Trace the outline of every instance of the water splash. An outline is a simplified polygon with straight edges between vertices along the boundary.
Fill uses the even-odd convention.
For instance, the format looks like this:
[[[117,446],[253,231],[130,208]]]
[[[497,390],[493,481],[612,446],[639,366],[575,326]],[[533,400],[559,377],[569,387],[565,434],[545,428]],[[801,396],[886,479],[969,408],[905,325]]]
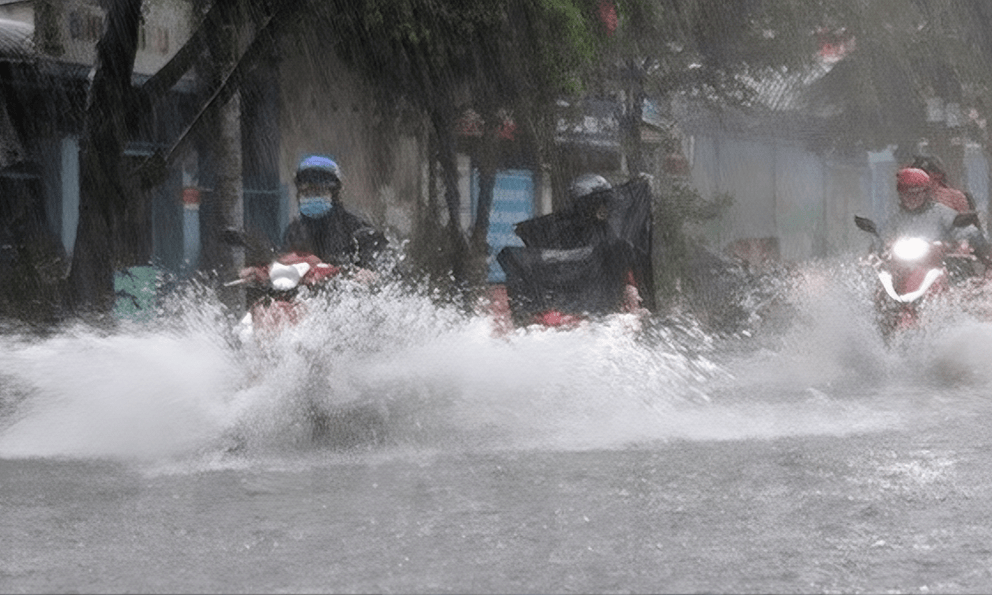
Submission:
[[[223,401],[217,398],[230,388],[236,371],[228,356],[209,335],[135,331],[106,336],[81,327],[46,340],[5,337],[0,352],[0,368],[4,369],[2,398],[15,411],[4,421],[0,442],[2,456],[144,457],[176,454],[201,445],[224,425]]]
[[[111,335],[79,326],[48,339],[12,335],[2,337],[3,416],[0,420],[0,456],[159,458],[198,456],[240,446],[251,452],[307,448],[310,407],[332,412],[362,407],[384,414],[389,445],[422,448],[570,448],[607,447],[660,438],[655,425],[677,404],[705,401],[704,381],[719,370],[666,326],[635,334],[631,318],[621,316],[567,332],[524,330],[496,337],[492,320],[438,305],[423,294],[390,284],[374,293],[344,284],[313,304],[305,321],[261,345],[237,343],[221,307],[209,294],[194,288],[171,302],[155,324],[126,326]]]
[[[313,303],[309,317],[265,345],[238,344],[229,319],[209,291],[193,286],[171,300],[154,323],[123,327],[110,335],[78,326],[46,339],[6,334],[0,342],[0,457],[103,457],[146,460],[243,460],[266,456],[304,456],[315,449],[311,441],[313,408],[333,412],[360,410],[379,418],[387,437],[371,451],[629,448],[668,440],[731,440],[878,431],[904,424],[913,414],[903,395],[927,391],[943,370],[960,384],[960,369],[967,369],[971,383],[989,380],[981,353],[992,340],[992,325],[944,325],[942,333],[905,348],[885,346],[874,327],[868,292],[858,274],[841,266],[808,266],[795,275],[779,306],[790,313],[781,328],[717,338],[686,318],[650,321],[638,331],[631,317],[620,315],[568,331],[522,329],[497,337],[492,320],[440,305],[423,292],[388,284],[374,292],[344,284]],[[971,354],[963,360],[949,356],[962,351]]]
[[[927,306],[921,327],[898,333],[887,343],[882,338],[872,303],[877,281],[871,273],[846,262],[811,263],[797,270],[782,301],[790,313],[788,326],[769,341],[748,343],[752,349],[718,361],[734,380],[709,386],[716,409],[725,406],[748,420],[734,429],[733,423],[715,424],[714,437],[738,438],[817,434],[844,434],[900,428],[922,428],[937,420],[965,414],[987,406],[987,386],[992,377],[985,355],[992,344],[992,327],[985,304],[992,304],[988,296],[953,291]]]

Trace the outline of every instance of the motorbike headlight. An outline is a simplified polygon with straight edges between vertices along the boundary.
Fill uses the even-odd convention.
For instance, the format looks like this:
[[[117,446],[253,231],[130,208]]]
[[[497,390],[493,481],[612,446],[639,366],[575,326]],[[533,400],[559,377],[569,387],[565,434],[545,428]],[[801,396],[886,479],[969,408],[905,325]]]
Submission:
[[[930,243],[924,239],[918,238],[903,238],[896,241],[892,247],[892,252],[895,257],[901,260],[917,260],[926,256],[930,249]]]

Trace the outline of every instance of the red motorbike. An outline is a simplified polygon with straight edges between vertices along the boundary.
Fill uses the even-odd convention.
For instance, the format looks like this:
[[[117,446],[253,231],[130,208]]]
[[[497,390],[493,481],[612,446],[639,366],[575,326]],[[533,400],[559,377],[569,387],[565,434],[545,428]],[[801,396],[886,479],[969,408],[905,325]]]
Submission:
[[[884,243],[881,250],[870,254],[867,258],[867,264],[873,268],[877,276],[880,286],[875,295],[875,303],[882,335],[888,340],[894,332],[918,326],[922,312],[933,299],[947,290],[953,279],[974,276],[973,265],[976,257],[969,252],[962,251],[958,245],[922,237],[897,237]],[[881,240],[877,227],[872,220],[855,216],[855,223],[858,228],[874,235]],[[960,213],[954,220],[955,227],[966,227],[978,222],[977,216],[974,212]]]
[[[292,252],[279,256],[266,265],[247,267],[241,271],[238,279],[226,285],[244,285],[256,295],[235,332],[243,343],[264,348],[282,332],[299,324],[308,312],[309,294],[320,285],[343,273],[342,267],[325,263],[313,254]],[[304,348],[300,351],[309,357],[313,380],[304,384],[302,402],[306,403],[303,416],[310,427],[311,444],[342,448],[383,444],[387,435],[386,419],[389,415],[379,403],[354,402],[343,404],[335,404],[325,399],[323,393],[334,389],[326,380],[326,372],[323,367],[326,354],[311,352]],[[244,437],[235,437],[232,452],[245,447]]]
[[[245,316],[241,320],[237,333],[243,341],[259,332],[269,334],[278,332],[288,325],[296,325],[306,313],[306,301],[299,299],[302,288],[311,288],[341,273],[341,267],[325,263],[313,254],[291,252],[280,256],[267,265],[248,267],[242,270],[239,279],[226,285],[247,285],[260,295],[252,301]]]

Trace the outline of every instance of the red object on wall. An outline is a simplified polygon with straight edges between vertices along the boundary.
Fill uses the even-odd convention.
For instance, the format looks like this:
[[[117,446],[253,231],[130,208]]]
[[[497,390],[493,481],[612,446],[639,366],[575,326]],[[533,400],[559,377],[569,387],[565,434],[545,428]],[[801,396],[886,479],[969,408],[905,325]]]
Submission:
[[[192,208],[197,208],[200,204],[200,189],[193,187],[183,188],[182,197],[182,202],[185,207]]]
[[[671,153],[665,156],[663,165],[664,171],[671,175],[681,176],[686,177],[690,175],[691,169],[689,162],[681,153]]]
[[[608,35],[612,35],[618,27],[618,18],[615,5],[611,0],[604,0],[599,3],[598,14],[599,18],[605,27]]]

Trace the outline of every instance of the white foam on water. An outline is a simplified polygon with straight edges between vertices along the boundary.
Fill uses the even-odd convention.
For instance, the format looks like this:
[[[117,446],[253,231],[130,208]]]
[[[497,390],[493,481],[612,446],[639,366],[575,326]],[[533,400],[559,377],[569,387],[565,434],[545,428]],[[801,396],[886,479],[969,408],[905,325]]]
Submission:
[[[387,441],[365,452],[530,449],[570,450],[630,448],[669,440],[733,440],[880,431],[904,425],[909,414],[901,395],[965,384],[972,390],[992,379],[986,356],[992,343],[992,325],[963,319],[897,345],[885,346],[874,327],[868,298],[847,271],[812,267],[799,275],[786,302],[795,311],[785,331],[765,338],[715,338],[687,321],[650,321],[638,332],[630,316],[617,316],[567,331],[523,329],[497,337],[491,320],[437,304],[425,295],[389,286],[374,292],[347,286],[314,303],[309,317],[261,348],[233,341],[232,326],[209,295],[191,293],[154,325],[123,327],[109,335],[79,326],[45,339],[11,335],[0,339],[0,457],[103,457],[161,462],[183,460],[238,466],[248,459],[312,452],[308,412],[314,405],[330,411],[364,407],[383,416]]]
[[[726,407],[732,412],[725,423],[713,423],[713,436],[735,439],[746,437],[773,438],[781,436],[825,434],[830,435],[905,429],[970,410],[986,401],[992,372],[987,355],[992,344],[992,326],[982,314],[991,300],[952,291],[926,308],[920,327],[897,332],[887,343],[879,332],[873,302],[875,278],[845,264],[811,264],[798,271],[786,300],[795,312],[789,328],[769,347],[720,361],[733,381],[709,386],[716,409]],[[739,416],[736,428],[730,419]]]
[[[137,333],[103,336],[78,328],[54,339],[19,342],[5,339],[0,359],[6,398],[18,398],[19,404],[0,434],[0,457],[41,456],[103,457],[111,456],[144,458],[182,453],[205,443],[225,425],[222,395],[231,388],[235,370],[226,354],[210,337],[197,334],[178,336],[162,333]]]

